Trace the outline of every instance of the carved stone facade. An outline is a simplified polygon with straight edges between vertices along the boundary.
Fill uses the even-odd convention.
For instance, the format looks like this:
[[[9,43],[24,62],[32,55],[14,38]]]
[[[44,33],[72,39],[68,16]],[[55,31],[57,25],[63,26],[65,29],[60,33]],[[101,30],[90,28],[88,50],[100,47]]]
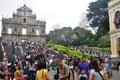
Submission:
[[[13,17],[8,19],[9,18],[2,18],[2,36],[3,40],[11,40],[19,42],[23,40],[28,41],[36,41],[41,43],[45,43],[46,39],[46,23],[47,22],[43,21],[36,20],[36,15],[33,14],[31,9],[30,9],[25,5],[23,6],[19,8],[18,8],[16,13],[13,13]]]
[[[115,57],[116,57],[120,56],[120,0],[112,0],[108,3],[109,9],[108,7],[109,11],[109,17],[110,27],[110,31],[109,34],[110,32],[111,45],[111,49],[112,55],[110,56]]]

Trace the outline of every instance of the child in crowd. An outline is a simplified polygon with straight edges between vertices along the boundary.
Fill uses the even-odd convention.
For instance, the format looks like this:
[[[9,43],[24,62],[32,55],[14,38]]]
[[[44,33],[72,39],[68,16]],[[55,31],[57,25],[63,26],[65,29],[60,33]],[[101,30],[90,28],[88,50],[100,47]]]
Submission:
[[[80,70],[80,74],[78,78],[78,80],[88,80],[86,73],[85,75],[85,71],[82,67]]]

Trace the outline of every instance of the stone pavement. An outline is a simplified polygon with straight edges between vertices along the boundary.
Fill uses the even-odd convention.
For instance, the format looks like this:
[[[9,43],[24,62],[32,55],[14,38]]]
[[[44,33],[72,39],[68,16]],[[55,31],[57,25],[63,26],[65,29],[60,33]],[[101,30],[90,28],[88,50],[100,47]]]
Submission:
[[[110,79],[113,80],[120,80],[120,75],[119,71],[113,70],[112,69],[113,75],[114,76]]]

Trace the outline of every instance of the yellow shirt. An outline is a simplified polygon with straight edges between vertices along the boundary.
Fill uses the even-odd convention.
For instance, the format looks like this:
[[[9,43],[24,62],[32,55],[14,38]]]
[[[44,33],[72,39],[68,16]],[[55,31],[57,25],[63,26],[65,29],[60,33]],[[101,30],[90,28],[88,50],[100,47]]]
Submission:
[[[40,69],[42,70],[38,70],[36,74],[36,76],[37,80],[47,80],[47,77],[45,75],[48,71],[45,69]]]
[[[14,78],[17,80],[19,78],[20,74],[20,70],[16,70],[14,73]]]

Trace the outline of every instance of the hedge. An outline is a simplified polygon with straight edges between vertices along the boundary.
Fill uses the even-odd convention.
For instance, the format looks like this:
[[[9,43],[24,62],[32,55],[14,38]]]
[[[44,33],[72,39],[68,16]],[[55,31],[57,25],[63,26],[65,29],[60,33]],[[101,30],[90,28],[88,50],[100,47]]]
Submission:
[[[97,50],[101,51],[105,51],[110,52],[111,50],[111,48],[110,47],[102,48],[98,47],[94,47],[84,46],[86,48]]]

